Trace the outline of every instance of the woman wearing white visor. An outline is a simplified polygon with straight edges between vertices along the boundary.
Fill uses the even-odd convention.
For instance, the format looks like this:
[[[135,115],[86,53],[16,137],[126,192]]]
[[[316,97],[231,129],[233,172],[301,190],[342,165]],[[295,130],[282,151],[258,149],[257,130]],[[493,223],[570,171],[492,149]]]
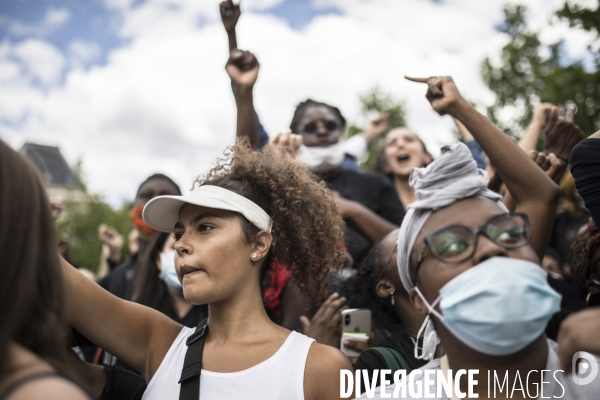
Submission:
[[[425,168],[412,169],[410,183],[416,192],[417,201],[411,204],[399,232],[398,265],[401,280],[416,308],[427,318],[421,330],[425,335],[424,348],[415,348],[416,357],[428,358],[435,349],[437,334],[446,354],[415,371],[402,384],[378,388],[369,398],[386,398],[397,389],[394,397],[407,399],[426,398],[442,399],[469,398],[526,399],[535,398],[596,399],[600,389],[600,378],[587,385],[580,385],[560,372],[556,343],[546,338],[544,331],[549,320],[560,308],[560,295],[549,286],[539,260],[543,255],[552,229],[559,192],[555,184],[513,141],[463,99],[450,77],[411,80],[428,84],[427,98],[436,112],[442,115],[449,114],[463,123],[488,155],[517,203],[516,213],[509,215],[498,194],[487,189],[488,175],[479,169],[466,146],[460,143],[442,148],[442,155]],[[448,375],[452,392],[446,395]],[[473,373],[470,386],[467,370]],[[444,383],[437,379],[444,375]]]
[[[154,310],[116,298],[84,278],[65,262],[67,321],[91,340],[139,371],[149,384],[143,399],[303,399],[338,399],[340,369],[351,369],[349,361],[339,350],[315,343],[310,338],[275,325],[268,318],[263,305],[261,292],[273,258],[291,267],[293,277],[316,302],[323,297],[322,289],[326,286],[329,268],[343,262],[337,246],[342,239],[342,222],[333,200],[321,183],[316,182],[305,167],[289,161],[268,146],[263,152],[252,151],[239,143],[206,177],[198,178],[189,196],[158,196],[146,205],[143,215],[149,226],[160,231],[173,232],[175,239],[175,262],[177,275],[183,286],[184,297],[192,304],[209,304],[209,315],[207,329],[185,328]]]

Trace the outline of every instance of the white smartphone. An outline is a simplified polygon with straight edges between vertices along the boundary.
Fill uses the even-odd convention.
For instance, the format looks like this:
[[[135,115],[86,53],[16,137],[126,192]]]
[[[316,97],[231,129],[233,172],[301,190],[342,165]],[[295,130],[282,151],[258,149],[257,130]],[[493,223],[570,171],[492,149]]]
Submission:
[[[355,341],[367,342],[370,336],[371,328],[372,314],[370,310],[366,309],[349,309],[342,311],[342,331],[343,331],[341,339],[340,348],[343,353],[350,357],[358,357],[360,353],[343,345],[343,341],[347,339]]]

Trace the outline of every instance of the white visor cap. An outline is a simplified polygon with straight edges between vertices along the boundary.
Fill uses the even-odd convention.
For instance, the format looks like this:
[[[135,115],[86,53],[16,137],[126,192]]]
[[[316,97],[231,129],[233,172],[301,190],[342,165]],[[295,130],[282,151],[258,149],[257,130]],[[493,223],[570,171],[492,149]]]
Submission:
[[[260,207],[250,200],[238,194],[226,189],[220,187],[209,185],[203,185],[192,190],[188,196],[159,196],[152,199],[145,205],[142,215],[145,222],[153,229],[164,232],[174,232],[174,227],[179,219],[179,214],[183,205],[190,204],[216,209],[226,210],[240,213],[259,229],[271,232],[272,225],[272,221],[268,214]]]

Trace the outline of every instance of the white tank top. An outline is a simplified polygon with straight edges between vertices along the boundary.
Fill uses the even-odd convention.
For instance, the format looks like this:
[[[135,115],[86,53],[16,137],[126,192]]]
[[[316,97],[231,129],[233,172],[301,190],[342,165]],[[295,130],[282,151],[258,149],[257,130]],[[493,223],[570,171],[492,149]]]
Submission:
[[[276,353],[268,359],[246,370],[230,373],[222,373],[207,371],[202,368],[200,379],[200,400],[246,399],[251,400],[255,399],[266,400],[274,399],[304,400],[304,373],[306,361],[310,346],[315,340],[293,331]],[[142,399],[147,400],[156,400],[175,399],[179,397],[180,386],[179,382],[187,348],[186,340],[196,329],[184,327],[171,346],[155,374],[149,383]]]

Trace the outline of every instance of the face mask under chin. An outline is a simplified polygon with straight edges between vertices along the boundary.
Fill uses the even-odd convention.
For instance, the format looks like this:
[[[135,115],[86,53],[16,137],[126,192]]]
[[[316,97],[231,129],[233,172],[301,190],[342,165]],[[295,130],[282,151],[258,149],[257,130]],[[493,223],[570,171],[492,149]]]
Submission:
[[[316,146],[310,147],[302,145],[300,148],[301,161],[312,171],[318,173],[326,173],[332,171],[341,166],[345,156],[343,141],[338,141],[337,143],[326,147],[320,147]]]

